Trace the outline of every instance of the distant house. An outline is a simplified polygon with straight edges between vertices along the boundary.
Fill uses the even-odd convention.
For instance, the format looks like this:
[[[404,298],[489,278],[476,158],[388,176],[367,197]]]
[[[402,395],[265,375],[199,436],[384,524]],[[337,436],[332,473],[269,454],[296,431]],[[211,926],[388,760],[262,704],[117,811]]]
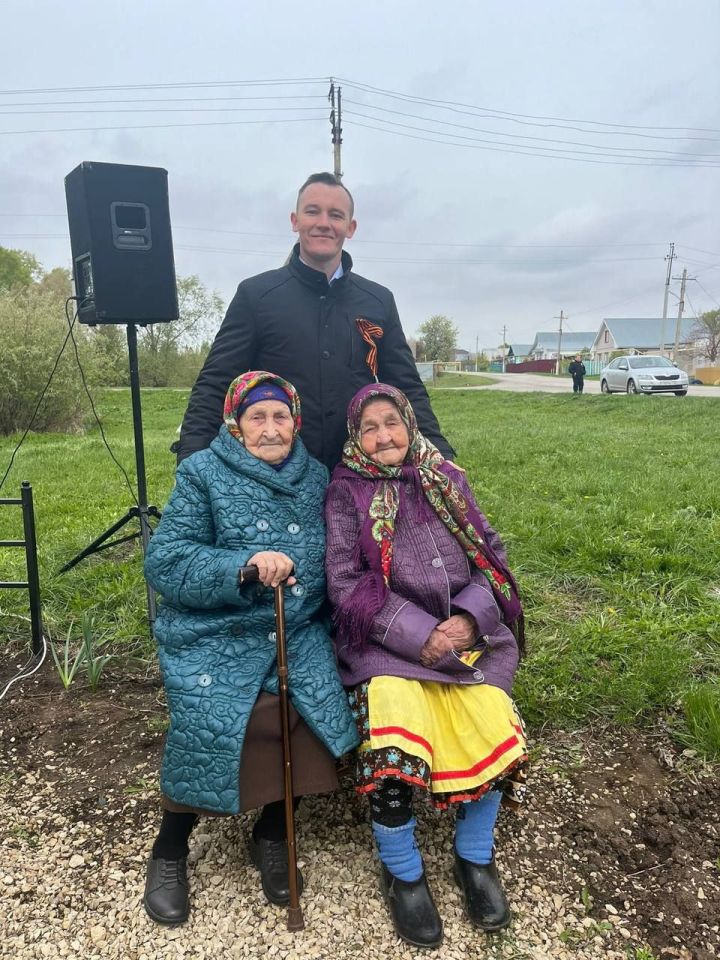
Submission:
[[[603,320],[591,347],[593,357],[604,362],[608,361],[613,353],[621,351],[630,353],[634,352],[646,354],[659,351],[662,325],[662,318],[608,318]],[[697,323],[696,318],[684,318],[681,322],[679,346],[686,349],[691,342],[691,332]],[[675,345],[676,318],[668,317],[665,322],[665,351],[671,351]]]
[[[561,353],[563,357],[573,356],[584,351],[589,351],[596,337],[596,331],[580,332],[567,331],[562,333],[561,344]],[[558,331],[551,332],[538,332],[530,349],[531,359],[557,359],[558,341]]]
[[[462,349],[456,349],[454,353],[454,361],[458,362],[462,362],[469,361],[471,355],[469,351]]]
[[[532,345],[531,343],[521,344],[517,343],[508,344],[507,361],[509,363],[520,363],[530,358]]]

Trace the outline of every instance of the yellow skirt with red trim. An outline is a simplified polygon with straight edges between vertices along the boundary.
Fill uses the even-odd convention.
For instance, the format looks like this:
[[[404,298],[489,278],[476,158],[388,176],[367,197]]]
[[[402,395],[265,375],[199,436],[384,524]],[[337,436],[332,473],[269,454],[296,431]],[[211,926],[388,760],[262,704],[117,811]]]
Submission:
[[[361,794],[373,791],[384,778],[393,777],[426,789],[434,806],[442,810],[453,804],[477,799],[490,789],[500,788],[512,806],[522,802],[525,790],[527,750],[523,724],[510,697],[499,688],[484,684],[471,685],[447,684],[380,676],[358,686],[350,692],[350,702],[362,740],[357,756],[357,789]]]

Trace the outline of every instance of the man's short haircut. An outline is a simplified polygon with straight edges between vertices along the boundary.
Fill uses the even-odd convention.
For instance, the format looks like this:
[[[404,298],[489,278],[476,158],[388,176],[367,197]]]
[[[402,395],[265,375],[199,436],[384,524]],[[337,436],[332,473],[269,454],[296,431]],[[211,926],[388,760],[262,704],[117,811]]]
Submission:
[[[354,200],[349,190],[344,185],[339,177],[329,172],[320,172],[309,176],[299,189],[297,199],[297,206],[299,206],[301,196],[307,187],[315,183],[319,183],[331,186],[341,187],[346,193],[350,201],[350,217],[352,220],[354,213]]]

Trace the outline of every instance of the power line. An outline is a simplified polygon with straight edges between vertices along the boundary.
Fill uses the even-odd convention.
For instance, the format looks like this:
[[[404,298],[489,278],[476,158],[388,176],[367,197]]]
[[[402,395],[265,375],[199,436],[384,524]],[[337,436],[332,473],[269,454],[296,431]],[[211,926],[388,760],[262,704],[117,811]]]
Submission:
[[[220,87],[271,86],[295,84],[317,83],[329,81],[328,77],[296,78],[257,80],[210,81],[182,82],[168,82],[137,84],[121,84],[47,88],[35,88],[0,90],[0,95],[18,95],[86,92],[97,92],[115,90],[140,90],[209,88]]]
[[[339,78],[349,86],[363,93],[478,117],[541,127],[552,127],[584,133],[600,133],[605,136],[617,135],[672,140],[714,140],[718,139],[690,136],[674,137],[637,131],[652,131],[706,133],[720,134],[720,129],[702,127],[642,125],[574,118],[526,114],[444,99],[423,97],[379,87],[359,81]],[[29,88],[0,90],[0,96],[48,95],[134,91],[204,90],[222,88],[278,87],[331,82],[332,77],[319,77],[273,78],[261,80],[194,81],[59,87],[51,88]],[[574,124],[608,129],[587,130]],[[283,94],[282,97],[273,96],[265,99],[288,99],[292,96]],[[5,105],[19,107],[33,105],[20,103]],[[106,102],[131,102],[127,101],[101,101]]]
[[[363,127],[411,139],[467,148],[525,156],[531,156],[549,159],[571,160],[575,162],[605,165],[625,166],[677,168],[684,167],[700,168],[707,167],[717,170],[718,165],[709,163],[689,163],[685,164],[671,161],[666,163],[645,161],[640,162],[629,159],[605,160],[594,159],[572,156],[558,156],[515,149],[478,145],[471,143],[457,143],[452,141],[404,133],[398,130],[380,127],[356,121],[351,121],[356,126]]]
[[[326,98],[321,94],[281,94],[283,95],[259,96],[198,97],[150,98],[92,100],[69,100],[61,101],[57,100],[23,101],[16,104],[2,104],[7,107],[82,105],[134,104],[153,103],[158,103],[223,102],[279,100],[322,100]],[[13,113],[22,111],[8,110],[3,112]]]
[[[683,255],[683,260],[689,263],[696,264],[707,269],[715,269],[716,265],[709,264],[705,261],[698,260],[697,258],[689,257],[687,255]]]
[[[348,115],[357,116],[390,126],[413,130],[485,144],[496,144],[524,149],[524,148],[545,151],[541,156],[546,156],[545,152],[552,154],[565,154],[587,156],[603,156],[621,159],[613,154],[594,150],[589,151],[519,144],[505,144],[501,141],[467,136],[448,132],[435,130],[376,117],[354,111],[347,111]],[[668,157],[641,157],[631,154],[627,154],[627,159],[657,161],[663,165],[675,165],[675,159]],[[702,165],[716,166],[720,164],[705,160]],[[698,154],[697,157],[716,156],[720,162],[720,155],[715,154],[703,155]],[[681,154],[680,157],[691,157],[691,154]],[[615,150],[620,148],[608,148]],[[572,155],[569,159],[575,159]],[[694,162],[688,165],[696,165]]]
[[[517,140],[530,140],[538,142],[560,144],[571,146],[589,147],[623,153],[633,150],[647,154],[666,153],[680,157],[716,157],[720,159],[720,154],[713,152],[705,154],[680,151],[673,151],[660,148],[625,147],[615,147],[578,141],[532,136],[524,134],[515,134],[475,127],[467,124],[461,124],[383,107],[346,98],[347,103],[405,117],[459,129],[463,129],[495,136],[500,136]],[[358,113],[356,115],[385,122],[380,118],[374,118]],[[499,143],[503,141],[489,141]]]
[[[690,298],[689,294],[685,291],[685,299],[688,303],[691,309],[693,315],[696,319],[699,316]]]
[[[607,309],[627,303],[647,296],[656,289],[656,285],[654,284],[644,289],[641,293],[635,294],[625,299],[608,303],[581,311],[574,311],[574,317],[583,316],[589,313],[598,313]]]
[[[707,291],[697,278],[695,278],[695,281],[703,292],[707,295],[706,296],[720,307],[720,302],[711,294]]]
[[[319,110],[320,106],[269,106],[247,107],[231,107],[187,107],[169,108],[165,107],[149,108],[131,108],[122,110],[114,109],[99,109],[95,110],[81,109],[66,109],[58,111],[48,110],[20,110],[14,111],[0,110],[0,115],[55,115],[78,114],[155,113],[172,113],[176,112],[193,113],[212,113],[221,112],[225,113],[270,111],[275,112],[302,111]]]
[[[643,242],[568,242],[537,241],[530,243],[512,243],[499,240],[488,242],[457,242],[397,239],[361,239],[354,237],[352,243],[367,245],[411,246],[457,248],[518,249],[581,249],[654,247],[665,246],[665,241]],[[288,234],[247,231],[174,224],[173,231],[181,231],[215,233],[224,235],[260,237],[286,240]],[[61,234],[6,233],[0,236],[9,239],[55,239],[67,237],[67,233]],[[41,217],[66,218],[67,214],[36,214],[24,213],[16,214],[0,212],[0,217]]]
[[[578,260],[574,258],[556,258],[466,259],[458,258],[446,259],[436,258],[368,257],[363,255],[363,261],[382,263],[413,263],[446,265],[461,264],[502,264],[506,265],[521,264],[574,264],[579,267],[588,264],[639,262],[650,262],[658,260],[658,256],[639,256]],[[201,246],[182,244],[175,244],[176,249],[211,252],[236,253],[250,255],[275,256],[283,255],[281,251],[251,250],[213,246]],[[67,239],[68,233],[46,234],[13,234],[0,234],[0,239]],[[286,239],[285,235],[277,234],[255,234],[238,231],[229,231],[200,228],[190,228],[176,227],[176,229],[187,229],[195,231],[282,239]],[[532,246],[504,244],[503,243],[482,245],[466,244],[467,247],[481,246],[487,248],[553,249],[557,246],[566,246],[553,244]],[[391,244],[395,241],[376,241],[385,244]],[[440,244],[436,246],[456,246],[453,244]],[[661,245],[659,244],[640,244],[640,246]],[[603,244],[589,246],[603,248]],[[403,245],[402,240],[397,245]],[[429,241],[430,246],[435,245]]]
[[[693,251],[709,255],[715,257],[720,257],[720,253],[706,250],[690,246],[691,245],[681,243],[677,245],[685,249],[693,250]]]
[[[141,125],[96,126],[88,127],[39,129],[28,130],[0,131],[0,135],[43,134],[54,133],[135,130],[149,130],[175,128],[218,126],[230,126],[250,124],[304,122],[313,122],[325,119],[324,115],[310,118],[291,118],[264,120],[248,120],[216,121]]]
[[[367,257],[363,256],[363,262],[384,263],[415,263],[429,265],[449,266],[458,265],[503,265],[507,266],[529,264],[533,265],[542,264],[573,264],[579,267],[588,264],[592,264],[636,262],[656,262],[659,257],[634,257],[591,259],[580,262],[573,259],[562,258],[524,259],[473,259],[405,258],[389,258]],[[181,244],[176,244],[176,249],[200,252],[254,255],[278,257],[283,255],[284,251],[251,250],[234,248],[226,248],[214,246],[197,246]]]
[[[619,130],[639,130],[688,131],[720,134],[720,129],[682,126],[658,126],[625,124],[574,118],[552,117],[522,114],[448,100],[427,98],[403,93],[382,88],[344,78],[337,78],[347,85],[368,92],[376,93],[397,99],[407,100],[450,109],[463,108],[494,115],[499,119],[508,119],[515,122],[536,121],[529,125],[542,126],[553,126],[556,122],[564,125],[581,123],[590,126],[599,126],[615,128]],[[685,139],[699,139],[692,136]]]

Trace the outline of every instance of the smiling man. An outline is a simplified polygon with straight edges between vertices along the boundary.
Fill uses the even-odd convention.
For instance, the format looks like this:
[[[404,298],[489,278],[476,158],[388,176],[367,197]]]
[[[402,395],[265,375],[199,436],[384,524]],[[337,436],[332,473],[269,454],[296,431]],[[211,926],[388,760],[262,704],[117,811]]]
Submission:
[[[353,197],[340,180],[328,172],[311,175],[299,190],[296,207],[289,217],[298,241],[286,266],[246,279],[240,284],[192,392],[182,428],[178,456],[179,460],[210,445],[222,420],[223,403],[228,384],[244,370],[268,370],[294,383],[300,396],[303,410],[302,437],[310,453],[331,469],[339,462],[346,433],[346,408],[357,389],[377,379],[400,388],[412,402],[421,432],[450,460],[455,455],[441,433],[402,330],[392,291],[352,272],[352,259],[342,246],[356,233]]]

